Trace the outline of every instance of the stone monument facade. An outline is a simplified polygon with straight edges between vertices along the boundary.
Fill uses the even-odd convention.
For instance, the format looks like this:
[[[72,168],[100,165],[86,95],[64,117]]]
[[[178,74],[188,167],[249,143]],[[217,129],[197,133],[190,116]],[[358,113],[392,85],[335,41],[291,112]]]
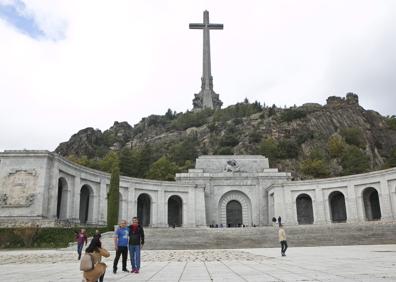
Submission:
[[[191,23],[189,26],[190,29],[203,29],[203,73],[201,79],[201,90],[198,94],[194,94],[195,98],[193,100],[193,110],[201,110],[206,108],[213,109],[217,109],[221,108],[222,104],[218,94],[217,95],[213,89],[213,78],[211,72],[210,42],[210,36],[209,31],[223,29],[223,24],[217,24],[209,23],[209,12],[204,10],[203,17],[203,23]]]
[[[134,216],[140,217],[144,226],[159,227],[175,226],[186,227],[202,227],[212,225],[227,227],[272,225],[271,218],[280,216],[286,225],[354,223],[370,221],[389,222],[396,220],[396,168],[356,175],[325,179],[305,181],[291,181],[291,174],[268,167],[268,159],[262,156],[231,156],[200,156],[196,161],[196,167],[185,173],[176,173],[176,181],[159,181],[126,177],[120,176],[120,193],[119,218],[129,220]],[[54,226],[68,224],[95,225],[106,225],[107,197],[110,181],[110,174],[78,165],[48,151],[24,151],[0,151],[0,226],[24,226],[31,224],[46,226]]]

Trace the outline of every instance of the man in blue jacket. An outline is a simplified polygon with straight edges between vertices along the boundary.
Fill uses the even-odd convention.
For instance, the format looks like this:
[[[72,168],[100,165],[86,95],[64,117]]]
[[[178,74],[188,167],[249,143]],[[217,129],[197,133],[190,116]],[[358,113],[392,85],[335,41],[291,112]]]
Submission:
[[[127,226],[127,222],[125,220],[121,220],[119,227],[117,229],[114,234],[114,242],[116,254],[113,265],[113,273],[115,274],[117,271],[117,267],[120,256],[121,254],[122,256],[122,271],[126,272],[130,271],[126,268],[128,251],[129,229]]]

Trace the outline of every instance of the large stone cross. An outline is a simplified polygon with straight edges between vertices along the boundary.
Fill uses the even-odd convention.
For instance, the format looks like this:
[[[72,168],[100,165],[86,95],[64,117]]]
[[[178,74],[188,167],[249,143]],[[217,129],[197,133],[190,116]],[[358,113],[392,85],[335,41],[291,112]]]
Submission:
[[[196,94],[194,100],[193,99],[194,110],[197,110],[207,108],[215,109],[221,107],[222,103],[219,98],[219,95],[214,92],[213,87],[213,78],[211,74],[210,44],[209,30],[214,29],[223,29],[223,24],[215,24],[209,23],[209,12],[205,10],[203,14],[203,23],[192,23],[188,25],[190,29],[203,29],[203,72],[201,80],[201,89],[200,93]]]

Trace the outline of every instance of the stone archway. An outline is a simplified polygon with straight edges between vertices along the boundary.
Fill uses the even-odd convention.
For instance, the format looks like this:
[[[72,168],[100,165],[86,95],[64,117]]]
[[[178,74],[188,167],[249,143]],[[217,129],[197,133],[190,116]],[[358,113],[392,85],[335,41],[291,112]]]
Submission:
[[[148,226],[150,225],[151,211],[151,199],[149,195],[145,193],[138,195],[137,206],[137,217],[139,218],[140,224],[144,226]]]
[[[182,226],[183,222],[183,203],[182,199],[178,196],[176,195],[172,195],[168,200],[168,225],[170,226],[174,226],[178,227]]]
[[[91,187],[89,185],[85,184],[86,185],[83,185],[80,191],[80,202],[79,219],[81,224],[85,224],[92,220],[93,210],[93,191]]]
[[[239,227],[241,226],[243,221],[242,216],[242,207],[241,203],[235,200],[232,200],[227,203],[226,208],[226,223],[228,227]]]
[[[329,202],[331,214],[331,221],[335,223],[346,222],[347,220],[347,215],[346,210],[345,199],[344,194],[338,191],[333,191],[329,196]]]
[[[305,194],[300,194],[296,199],[297,218],[298,224],[313,224],[314,220],[313,212],[312,201],[311,197],[307,194],[303,193]]]
[[[219,223],[224,226],[228,226],[230,218],[233,218],[232,225],[236,219],[238,219],[240,212],[241,214],[241,222],[235,222],[235,224],[252,225],[252,219],[251,204],[250,200],[247,195],[240,191],[229,191],[223,195],[219,201]],[[239,210],[239,204],[241,207],[241,212]],[[234,216],[231,216],[233,210],[234,212]]]
[[[67,211],[68,185],[66,179],[62,177],[61,176],[58,180],[58,184],[57,203],[57,210],[56,215],[57,219],[61,219],[62,220],[67,218]]]
[[[371,187],[364,189],[362,193],[366,220],[371,221],[376,220],[380,220],[381,218],[381,212],[379,198],[378,191],[374,188]]]

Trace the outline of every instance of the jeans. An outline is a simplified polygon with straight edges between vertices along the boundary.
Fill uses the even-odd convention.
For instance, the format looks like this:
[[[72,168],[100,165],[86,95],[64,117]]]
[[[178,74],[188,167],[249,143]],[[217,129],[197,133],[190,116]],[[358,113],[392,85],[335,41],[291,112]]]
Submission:
[[[139,270],[140,268],[140,245],[129,245],[129,249],[131,264],[133,270],[135,269]]]
[[[280,242],[281,246],[281,253],[284,254],[285,254],[286,251],[288,247],[287,242],[288,241],[282,241]]]
[[[80,244],[79,242],[77,245],[78,259],[82,258],[81,257],[83,247],[84,243]]]
[[[127,268],[127,263],[128,247],[126,246],[118,246],[117,249],[116,254],[113,265],[113,270],[117,271],[117,267],[120,256],[122,255],[122,270],[126,270]]]

